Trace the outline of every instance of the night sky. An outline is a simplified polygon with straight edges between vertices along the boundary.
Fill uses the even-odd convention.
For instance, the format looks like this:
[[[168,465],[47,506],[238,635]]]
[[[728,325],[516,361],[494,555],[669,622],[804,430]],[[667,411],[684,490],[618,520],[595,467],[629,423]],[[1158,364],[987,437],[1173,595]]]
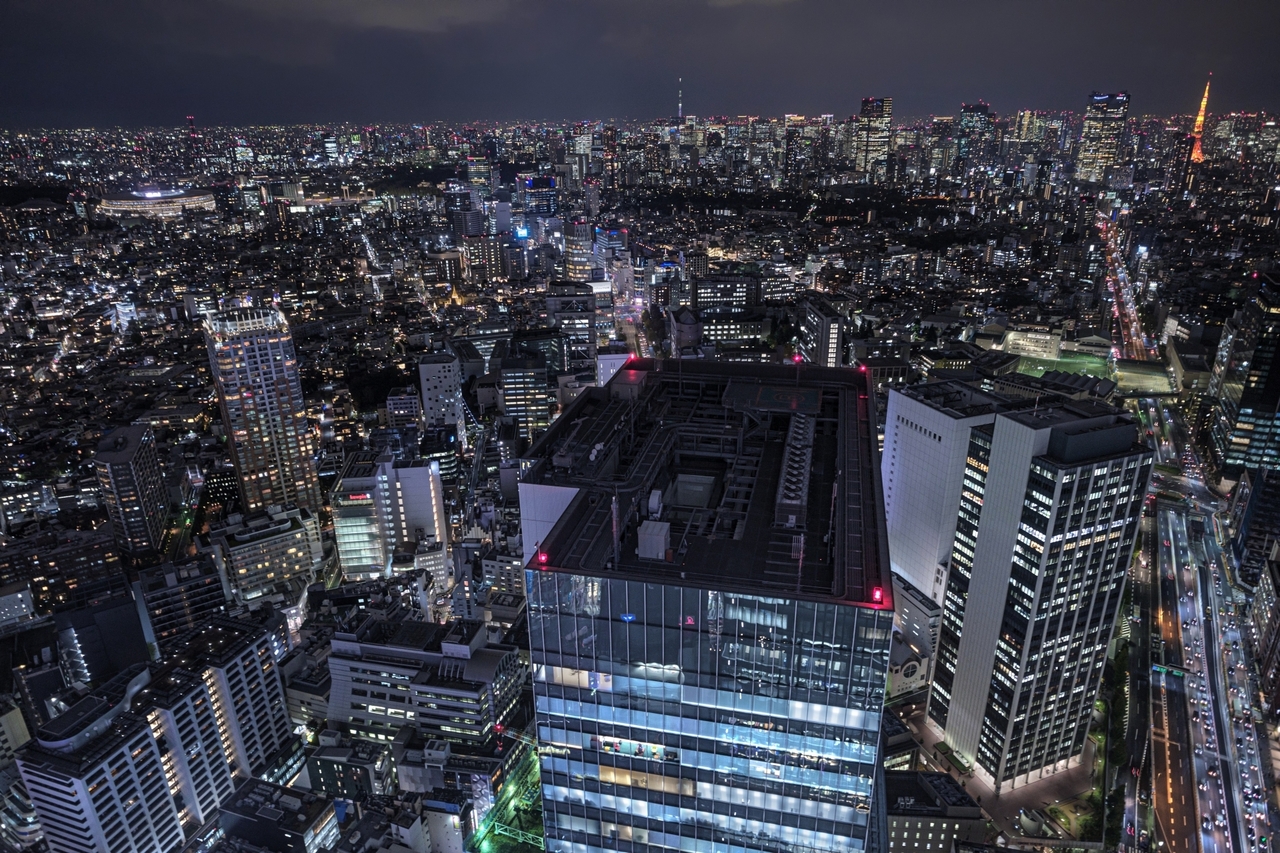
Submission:
[[[1134,114],[1194,112],[1208,71],[1215,72],[1211,111],[1280,109],[1280,3],[1275,0],[878,0],[238,0],[0,0],[0,127],[178,125],[192,112],[200,125],[350,121],[363,122],[617,118],[647,119],[676,112],[676,78],[683,76],[685,113],[699,115],[852,114],[863,96],[892,95],[897,117],[955,113],[962,101],[986,100],[1003,115],[1020,108],[1079,109],[1090,90],[1129,90]]]

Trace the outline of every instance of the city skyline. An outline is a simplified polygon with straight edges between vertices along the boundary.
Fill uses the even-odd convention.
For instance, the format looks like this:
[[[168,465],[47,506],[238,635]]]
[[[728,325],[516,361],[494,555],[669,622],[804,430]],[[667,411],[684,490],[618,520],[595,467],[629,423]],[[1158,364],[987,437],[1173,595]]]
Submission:
[[[984,98],[1004,109],[1075,109],[1079,91],[1133,91],[1137,113],[1193,112],[1209,71],[1215,72],[1216,111],[1276,108],[1280,103],[1280,61],[1267,50],[1265,37],[1280,17],[1273,5],[1248,1],[1225,4],[1081,3],[1031,12],[992,0],[961,7],[927,0],[908,10],[813,0],[623,4],[478,2],[301,4],[286,0],[254,5],[228,0],[162,13],[150,2],[123,4],[60,0],[46,4],[14,3],[0,10],[0,73],[15,83],[0,94],[0,126],[154,125],[193,112],[212,125],[349,120],[356,122],[675,114],[680,90],[686,115],[852,112],[869,92],[894,96],[897,115],[946,114],[956,103]],[[30,37],[50,27],[57,40]]]
[[[1215,52],[1217,26],[1264,30],[1245,3],[1221,10],[973,5],[911,22],[934,5],[837,13],[817,0],[565,4],[391,0],[214,0],[156,17],[150,0],[101,0],[109,14],[74,97],[61,97],[55,65],[99,12],[87,7],[23,73],[51,109],[129,117],[103,88],[147,111],[162,87],[180,104],[150,128],[0,130],[0,653],[0,849],[56,853],[963,853],[1083,847],[1117,853],[1271,853],[1280,806],[1280,109],[1231,112],[1245,94],[1266,107],[1270,56],[1252,62],[1254,90]],[[644,109],[644,121],[287,123],[324,93],[326,109],[353,114],[350,90],[383,79],[360,109],[498,110],[513,91],[528,111]],[[204,53],[188,49],[189,71],[121,76],[113,26],[137,22],[133,68],[147,68],[209,9],[234,12],[234,32],[207,21],[225,83],[210,101],[186,83],[211,80]],[[265,114],[268,125],[219,124],[216,103]],[[903,58],[935,72],[928,88],[901,73]],[[0,23],[43,14],[25,4],[0,10]],[[1009,84],[959,89],[998,67]],[[406,71],[418,47],[439,43],[438,57]],[[684,67],[722,58],[718,79]],[[262,70],[291,62],[307,82]],[[950,22],[945,51],[929,33]]]
[[[348,117],[295,121],[225,122],[204,121],[206,114],[180,110],[151,122],[136,123],[110,122],[92,124],[0,125],[0,132],[31,135],[43,131],[58,133],[91,132],[162,132],[170,130],[219,131],[306,129],[323,132],[333,128],[450,127],[473,129],[523,127],[552,129],[584,125],[611,125],[621,128],[641,128],[664,124],[675,126],[684,122],[725,122],[806,120],[813,122],[825,120],[840,122],[861,117],[863,101],[896,101],[898,96],[886,94],[873,97],[864,93],[837,105],[842,108],[799,112],[781,107],[777,112],[708,110],[695,114],[686,109],[682,117],[674,110],[658,111],[650,115],[624,115],[586,114],[574,116],[528,115],[517,116],[453,117],[426,115],[401,119],[360,119]],[[1013,121],[1019,113],[1084,118],[1088,113],[1087,105],[1081,102],[1052,107],[1035,103],[997,103],[982,95],[961,100],[930,112],[907,112],[895,108],[887,126],[892,130],[922,126],[938,118],[957,118],[970,106],[986,106],[992,116]],[[1164,111],[1136,108],[1126,115],[1129,121],[1178,120],[1193,125],[1198,118],[1212,120],[1235,115],[1273,115],[1280,110],[1247,104],[1231,109],[1219,103],[1216,88],[1207,111],[1200,111],[1197,99],[1189,97],[1187,108]],[[1117,95],[1132,96],[1130,91],[1118,91]]]

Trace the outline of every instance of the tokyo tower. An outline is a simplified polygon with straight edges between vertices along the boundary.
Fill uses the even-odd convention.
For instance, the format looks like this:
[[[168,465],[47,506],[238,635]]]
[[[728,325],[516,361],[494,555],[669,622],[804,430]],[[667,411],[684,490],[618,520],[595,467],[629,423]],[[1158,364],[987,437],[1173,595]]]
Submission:
[[[1202,138],[1206,116],[1207,104],[1212,73],[1206,85],[1193,131],[1194,145],[1191,157],[1192,162],[1197,163],[1203,162],[1204,156],[1202,149]]]

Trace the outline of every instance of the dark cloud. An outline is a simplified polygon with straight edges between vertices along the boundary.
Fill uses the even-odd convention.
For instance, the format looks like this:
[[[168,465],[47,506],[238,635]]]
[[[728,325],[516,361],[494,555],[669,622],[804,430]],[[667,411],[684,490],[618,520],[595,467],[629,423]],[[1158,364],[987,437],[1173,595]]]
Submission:
[[[1280,6],[1272,0],[1079,0],[1070,3],[1047,0],[629,0],[0,0],[0,126],[177,124],[189,112],[205,124],[230,123],[616,117],[647,118],[674,112],[677,77],[684,77],[685,111],[696,114],[849,113],[864,95],[892,95],[898,116],[954,112],[961,101],[986,99],[1001,113],[1024,107],[1078,108],[1089,90],[1130,90],[1136,112],[1193,111],[1206,74],[1214,70],[1214,109],[1280,109],[1280,54],[1269,44],[1280,23]]]

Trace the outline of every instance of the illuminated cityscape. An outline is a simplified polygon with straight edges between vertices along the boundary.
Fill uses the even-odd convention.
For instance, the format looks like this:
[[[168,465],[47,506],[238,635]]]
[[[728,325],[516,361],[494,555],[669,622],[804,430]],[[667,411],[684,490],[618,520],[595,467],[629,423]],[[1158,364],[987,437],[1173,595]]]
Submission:
[[[687,8],[552,16],[541,4],[211,4],[220,10],[67,14],[63,43],[48,45],[49,11],[27,3],[0,10],[0,29],[22,34],[0,57],[14,81],[0,103],[0,660],[0,847],[16,853],[982,853],[1071,850],[1129,853],[1269,853],[1280,812],[1280,112],[1263,42],[1194,10],[1175,29],[1120,50],[1117,23],[1082,47],[1057,13],[1023,11],[1014,37],[988,46],[962,14],[938,8],[917,26],[899,10],[852,20],[814,0],[690,3]],[[122,66],[120,27],[149,47]],[[92,74],[74,55],[101,38]]]

